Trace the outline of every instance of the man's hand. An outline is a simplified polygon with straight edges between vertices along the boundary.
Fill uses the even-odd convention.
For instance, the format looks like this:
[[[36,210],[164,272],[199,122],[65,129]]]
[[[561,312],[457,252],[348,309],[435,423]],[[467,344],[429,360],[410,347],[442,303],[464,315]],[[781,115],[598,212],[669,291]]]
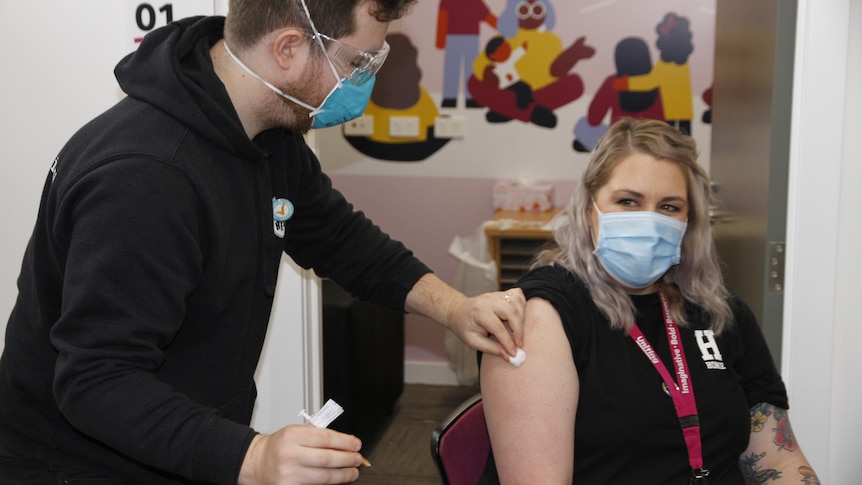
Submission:
[[[471,348],[489,354],[495,354],[506,359],[516,356],[518,348],[523,347],[523,320],[525,300],[523,292],[518,287],[504,292],[487,293],[471,298],[463,297],[452,302],[446,320],[450,329]]]
[[[253,440],[245,456],[238,481],[239,485],[259,485],[337,484],[353,482],[357,479],[362,458],[359,452],[361,445],[360,440],[354,436],[327,429],[319,428],[309,425],[289,425],[270,435],[257,435]]]
[[[494,354],[506,359],[517,355],[517,348],[523,347],[523,324],[525,297],[520,289],[514,288],[505,292],[486,293],[475,297],[468,297],[448,285],[430,272],[419,280],[407,296],[406,310],[430,317],[453,331],[462,341],[475,350],[488,354]]]

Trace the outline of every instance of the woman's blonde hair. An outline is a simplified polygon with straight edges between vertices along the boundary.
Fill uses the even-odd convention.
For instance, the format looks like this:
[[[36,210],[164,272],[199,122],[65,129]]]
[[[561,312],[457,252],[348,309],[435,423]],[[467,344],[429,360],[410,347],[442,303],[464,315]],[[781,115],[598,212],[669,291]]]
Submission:
[[[694,140],[665,123],[660,121],[625,118],[615,123],[601,139],[592,154],[580,182],[576,185],[569,205],[560,215],[560,223],[555,233],[556,246],[541,253],[534,266],[558,264],[573,272],[584,282],[597,306],[608,318],[612,327],[628,331],[634,321],[635,309],[627,293],[604,269],[595,255],[591,229],[591,205],[597,191],[608,182],[619,163],[635,152],[678,164],[686,174],[689,209],[687,230],[682,242],[680,263],[669,270],[658,282],[660,290],[668,297],[674,318],[681,325],[688,325],[683,302],[689,301],[703,308],[711,318],[711,327],[717,334],[733,322],[728,301],[728,291],[724,285],[715,249],[709,216],[711,196],[710,180],[697,162],[697,152]]]

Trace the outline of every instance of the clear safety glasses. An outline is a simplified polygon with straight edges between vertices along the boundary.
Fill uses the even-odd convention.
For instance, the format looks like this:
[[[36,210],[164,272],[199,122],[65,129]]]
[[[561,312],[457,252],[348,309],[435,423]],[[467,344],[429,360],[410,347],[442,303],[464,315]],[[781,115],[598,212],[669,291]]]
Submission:
[[[372,78],[380,68],[388,55],[390,48],[389,44],[385,41],[380,49],[368,51],[355,48],[335,39],[320,33],[312,20],[307,4],[305,0],[300,0],[301,5],[308,20],[313,33],[308,35],[320,45],[328,59],[334,71],[338,71],[336,75],[340,74],[344,80],[348,81],[355,85],[363,84]]]
[[[343,42],[320,33],[313,34],[309,33],[308,35],[319,40],[324,49],[325,53],[344,79],[356,85],[364,84],[376,74],[388,56],[390,49],[389,45],[385,40],[381,49],[373,50],[360,50]]]

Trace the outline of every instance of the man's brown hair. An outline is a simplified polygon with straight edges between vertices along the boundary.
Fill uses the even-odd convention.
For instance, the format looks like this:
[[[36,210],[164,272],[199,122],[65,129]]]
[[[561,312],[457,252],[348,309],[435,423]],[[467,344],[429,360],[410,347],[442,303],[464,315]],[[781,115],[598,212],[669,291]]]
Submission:
[[[288,26],[298,27],[310,33],[311,29],[300,0],[230,0],[225,29],[225,37],[231,47],[240,50],[249,48],[269,33],[277,29]],[[337,39],[351,34],[356,30],[354,12],[358,4],[367,3],[370,13],[380,22],[388,22],[402,17],[416,0],[306,0],[311,17],[320,33]]]

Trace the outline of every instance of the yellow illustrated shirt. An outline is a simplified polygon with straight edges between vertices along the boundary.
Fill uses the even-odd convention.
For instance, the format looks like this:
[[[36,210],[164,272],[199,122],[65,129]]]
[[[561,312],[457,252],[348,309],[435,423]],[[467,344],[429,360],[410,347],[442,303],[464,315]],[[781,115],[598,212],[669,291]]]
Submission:
[[[563,51],[563,45],[557,35],[544,29],[533,29],[529,30],[519,29],[515,37],[506,41],[514,47],[525,46],[526,52],[515,64],[522,81],[530,85],[533,90],[538,90],[554,82],[557,78],[551,75],[550,70],[552,63]],[[474,75],[482,81],[485,68],[494,63],[483,54],[478,56],[474,62]]]
[[[648,91],[659,88],[664,112],[664,116],[667,121],[686,120],[691,120],[693,116],[692,95],[689,63],[680,65],[672,62],[658,61],[649,74],[628,77],[628,89],[634,91]]]

